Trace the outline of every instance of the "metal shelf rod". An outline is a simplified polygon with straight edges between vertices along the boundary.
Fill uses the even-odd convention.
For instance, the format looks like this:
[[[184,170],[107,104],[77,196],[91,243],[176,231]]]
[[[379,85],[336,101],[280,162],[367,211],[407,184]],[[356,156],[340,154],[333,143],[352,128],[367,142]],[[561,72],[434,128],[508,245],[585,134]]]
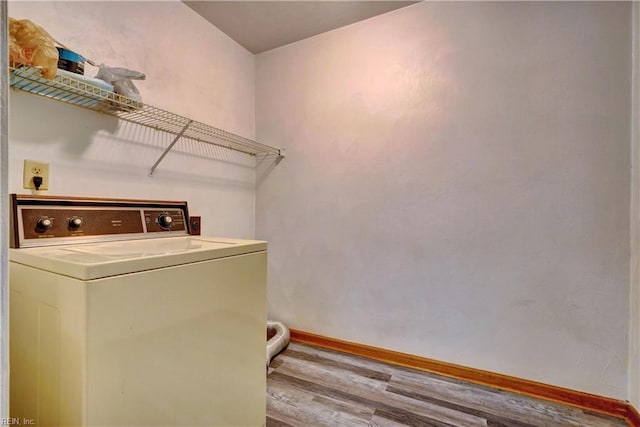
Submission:
[[[149,176],[152,176],[156,168],[159,164],[173,147],[182,136],[185,132],[191,123],[193,121],[189,120],[188,122],[183,128],[175,137],[174,139],[150,169],[149,174]]]

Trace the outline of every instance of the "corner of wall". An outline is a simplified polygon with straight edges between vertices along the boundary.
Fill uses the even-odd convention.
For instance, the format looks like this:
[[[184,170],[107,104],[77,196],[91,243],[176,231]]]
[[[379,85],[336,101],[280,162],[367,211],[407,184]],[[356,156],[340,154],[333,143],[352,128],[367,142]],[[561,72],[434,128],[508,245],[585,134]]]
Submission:
[[[0,1],[0,20],[3,24],[0,31],[0,68],[2,72],[0,76],[0,186],[0,417],[5,420],[8,415],[8,331],[6,327],[8,318],[8,240],[8,214],[9,209],[8,192],[8,76],[8,68],[8,14],[6,1]]]
[[[636,408],[640,408],[640,266],[639,262],[640,256],[640,170],[640,123],[640,42],[638,38],[640,34],[640,5],[633,1],[632,10],[633,21],[632,30],[632,74],[631,139],[630,143],[631,153],[631,171],[630,244],[630,253],[631,257],[630,268],[630,311],[628,377],[628,394],[629,400]]]

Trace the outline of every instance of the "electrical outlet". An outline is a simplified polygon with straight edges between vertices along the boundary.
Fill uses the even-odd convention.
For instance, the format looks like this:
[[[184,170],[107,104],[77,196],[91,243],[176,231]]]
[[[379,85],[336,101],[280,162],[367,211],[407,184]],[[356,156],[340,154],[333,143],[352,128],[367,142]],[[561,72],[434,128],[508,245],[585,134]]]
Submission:
[[[49,163],[25,159],[24,161],[23,174],[23,188],[35,190],[36,186],[33,178],[36,177],[43,179],[38,189],[39,190],[48,190],[49,186]]]

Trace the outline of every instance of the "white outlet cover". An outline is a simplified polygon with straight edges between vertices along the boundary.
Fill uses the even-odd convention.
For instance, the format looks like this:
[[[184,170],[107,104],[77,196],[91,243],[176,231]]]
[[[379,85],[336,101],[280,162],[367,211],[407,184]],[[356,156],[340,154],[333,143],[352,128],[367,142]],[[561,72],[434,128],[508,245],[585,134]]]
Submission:
[[[42,183],[39,188],[40,191],[48,190],[49,186],[49,163],[40,161],[25,159],[23,169],[23,188],[27,189],[36,190],[35,185],[33,181],[33,177],[42,177]]]

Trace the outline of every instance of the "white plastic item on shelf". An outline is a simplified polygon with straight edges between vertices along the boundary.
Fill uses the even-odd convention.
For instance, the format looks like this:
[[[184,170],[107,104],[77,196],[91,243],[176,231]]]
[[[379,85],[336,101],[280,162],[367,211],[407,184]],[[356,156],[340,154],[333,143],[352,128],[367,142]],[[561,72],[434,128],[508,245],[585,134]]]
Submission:
[[[145,74],[141,72],[118,67],[109,67],[103,64],[99,64],[99,73],[95,76],[113,85],[115,92],[135,101],[142,102],[142,99],[140,93],[131,80],[145,80],[146,78]]]
[[[114,88],[112,85],[105,81],[97,78],[81,75],[64,70],[58,69],[57,71],[58,75],[65,76],[75,79],[91,85],[96,86],[108,92],[113,92]]]

